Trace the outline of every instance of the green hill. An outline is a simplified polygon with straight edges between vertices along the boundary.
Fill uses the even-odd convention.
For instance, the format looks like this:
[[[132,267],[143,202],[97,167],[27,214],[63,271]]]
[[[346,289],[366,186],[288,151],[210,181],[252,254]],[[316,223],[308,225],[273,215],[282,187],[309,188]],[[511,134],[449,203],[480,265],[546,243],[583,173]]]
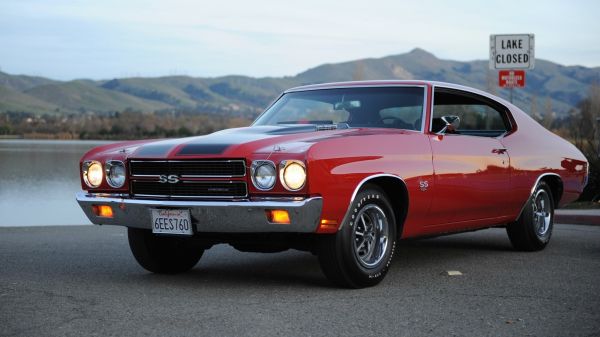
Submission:
[[[477,88],[508,98],[510,94],[508,89],[502,89],[497,86],[497,72],[488,69],[488,61],[480,61],[462,62],[439,59],[432,54],[417,48],[408,53],[376,59],[366,59],[336,64],[328,64],[310,69],[296,76],[303,82],[320,82],[320,78],[324,81],[347,81],[355,79],[426,79],[461,84]],[[600,67],[594,68],[588,68],[580,66],[564,66],[544,60],[536,60],[536,68],[526,72],[526,87],[522,89],[514,89],[514,103],[527,112],[531,112],[532,104],[536,105],[539,113],[548,98],[551,102],[552,110],[559,115],[565,115],[587,95],[589,86],[593,83],[600,83]]]
[[[71,112],[74,111],[122,111],[128,109],[144,111],[150,111],[168,108],[168,105],[154,101],[150,101],[137,97],[106,89],[88,82],[80,81],[71,81],[71,82],[41,85],[25,91],[24,93],[37,99],[54,105],[59,107],[61,111]]]
[[[47,84],[55,83],[56,81],[40,77],[21,75],[11,75],[0,71],[0,86],[18,91],[21,91],[33,88],[34,87]]]
[[[58,107],[53,104],[14,90],[0,85],[0,111],[30,112],[38,114],[51,112],[56,110]]]
[[[63,82],[37,77],[0,73],[0,111],[21,111],[37,113],[70,113],[86,111],[98,112],[121,111],[127,109],[146,112],[159,111],[185,111],[211,113],[222,113],[251,117],[258,113],[282,91],[290,87],[307,84],[338,81],[388,79],[424,79],[456,83],[474,87],[508,98],[509,91],[497,87],[497,72],[488,70],[488,62],[483,60],[464,62],[440,59],[427,51],[417,48],[407,53],[380,58],[372,58],[333,64],[326,64],[310,69],[295,76],[279,78],[255,78],[243,76],[228,76],[213,78],[200,78],[185,76],[173,76],[153,78],[124,78],[101,81],[82,80]],[[527,71],[525,89],[514,89],[514,102],[526,111],[539,113],[546,110],[548,106],[559,115],[565,115],[585,97],[591,84],[600,82],[600,67],[565,66],[538,59],[534,70]]]

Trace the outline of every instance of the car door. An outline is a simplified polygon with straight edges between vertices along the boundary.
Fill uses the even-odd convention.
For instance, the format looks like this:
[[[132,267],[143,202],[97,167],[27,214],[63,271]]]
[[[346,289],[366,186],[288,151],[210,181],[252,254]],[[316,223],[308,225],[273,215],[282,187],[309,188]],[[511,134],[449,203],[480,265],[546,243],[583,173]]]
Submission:
[[[476,227],[482,223],[476,220],[497,218],[505,215],[507,211],[507,203],[510,198],[510,155],[500,141],[501,137],[510,130],[510,123],[504,109],[490,100],[471,93],[458,90],[436,87],[434,93],[434,102],[429,136],[432,150],[432,158],[434,170],[434,194],[431,210],[435,224],[442,224],[462,222],[472,222],[462,227]],[[455,116],[459,118],[458,126],[445,128],[447,123],[441,119],[445,116]]]

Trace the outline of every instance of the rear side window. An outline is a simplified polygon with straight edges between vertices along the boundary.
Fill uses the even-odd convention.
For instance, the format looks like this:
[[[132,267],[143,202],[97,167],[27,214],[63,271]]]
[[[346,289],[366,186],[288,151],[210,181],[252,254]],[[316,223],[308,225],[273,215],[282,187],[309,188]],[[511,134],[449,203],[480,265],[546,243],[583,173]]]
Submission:
[[[474,136],[495,137],[502,135],[511,130],[511,127],[506,108],[498,103],[484,97],[474,94],[457,90],[436,88],[434,95],[433,117],[432,122],[431,131],[435,133],[440,131],[446,124],[442,121],[442,116],[458,116],[460,119],[459,127],[454,133]]]

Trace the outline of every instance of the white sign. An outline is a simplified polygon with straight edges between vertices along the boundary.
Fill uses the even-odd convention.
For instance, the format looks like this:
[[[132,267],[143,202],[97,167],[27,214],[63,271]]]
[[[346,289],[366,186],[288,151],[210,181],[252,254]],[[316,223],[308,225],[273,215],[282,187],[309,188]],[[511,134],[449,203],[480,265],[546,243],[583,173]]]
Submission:
[[[490,35],[490,58],[489,65],[490,69],[534,69],[534,34],[514,34],[512,35]]]

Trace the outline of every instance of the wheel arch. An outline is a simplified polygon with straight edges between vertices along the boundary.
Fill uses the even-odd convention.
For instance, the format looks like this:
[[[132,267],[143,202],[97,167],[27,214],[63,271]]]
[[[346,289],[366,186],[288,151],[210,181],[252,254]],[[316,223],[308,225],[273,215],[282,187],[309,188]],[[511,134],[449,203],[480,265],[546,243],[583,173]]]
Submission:
[[[527,200],[526,200],[517,217],[517,219],[521,217],[521,215],[529,203],[533,196],[537,186],[542,180],[549,185],[551,190],[554,205],[553,205],[556,210],[562,197],[563,191],[563,183],[562,179],[559,174],[553,173],[544,173],[539,176],[536,180],[531,189],[530,194]]]
[[[396,222],[398,239],[402,237],[403,226],[406,218],[409,204],[408,190],[405,182],[401,177],[390,174],[377,174],[366,177],[358,183],[354,191],[350,200],[346,214],[342,223],[341,229],[346,222],[347,218],[351,212],[351,206],[360,190],[369,185],[374,185],[382,189],[388,197],[388,200],[391,204]]]
[[[532,195],[539,182],[543,181],[548,184],[551,190],[552,195],[555,209],[557,208],[562,197],[563,191],[563,183],[562,179],[559,174],[551,173],[547,173],[541,175],[536,182],[532,189]]]

